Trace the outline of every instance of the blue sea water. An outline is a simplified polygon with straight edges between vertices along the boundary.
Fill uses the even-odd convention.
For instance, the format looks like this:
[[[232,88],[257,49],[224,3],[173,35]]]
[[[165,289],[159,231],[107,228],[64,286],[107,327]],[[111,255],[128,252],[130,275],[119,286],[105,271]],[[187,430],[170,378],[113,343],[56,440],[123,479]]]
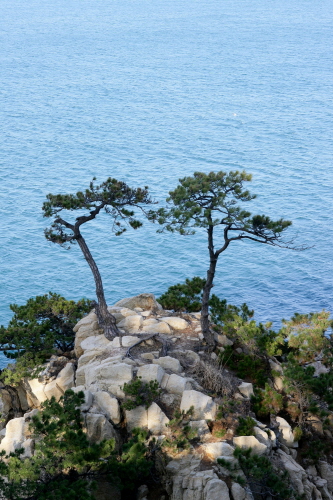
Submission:
[[[332,249],[333,175],[332,171],[333,15],[332,1],[286,0],[178,0],[57,0],[53,3],[42,0],[2,0],[0,21],[0,120],[1,126],[0,189],[0,273],[1,279],[0,324],[6,324],[11,316],[9,303],[23,304],[29,297],[52,291],[63,294],[67,298],[94,297],[94,283],[88,267],[76,246],[68,252],[46,241],[42,233],[48,222],[42,218],[41,207],[47,193],[70,193],[85,188],[94,175],[100,181],[111,175],[133,186],[148,185],[154,198],[162,202],[180,178],[195,171],[246,170],[254,175],[251,190],[259,195],[251,204],[252,211],[293,220],[290,236],[296,236],[296,244],[311,246],[307,251],[297,252],[246,242],[236,242],[220,257],[214,291],[235,305],[245,301],[255,310],[257,321],[274,320],[274,328],[279,328],[281,317],[289,318],[295,311],[306,312],[332,308]],[[143,292],[160,294],[173,284],[195,275],[205,276],[207,265],[207,246],[204,233],[186,237],[168,234],[156,234],[156,227],[147,223],[142,230],[128,232],[117,239],[112,233],[110,222],[105,214],[84,229],[84,234],[101,270],[108,302]]]

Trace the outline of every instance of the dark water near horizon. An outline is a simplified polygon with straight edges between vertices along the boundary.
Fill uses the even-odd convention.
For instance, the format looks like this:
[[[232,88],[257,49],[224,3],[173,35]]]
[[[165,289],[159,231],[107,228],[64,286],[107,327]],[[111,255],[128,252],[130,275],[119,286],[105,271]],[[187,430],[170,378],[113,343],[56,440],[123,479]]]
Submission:
[[[333,175],[332,171],[333,21],[332,2],[242,0],[118,1],[58,0],[52,3],[40,0],[2,0],[0,21],[0,117],[1,121],[0,194],[0,271],[1,281],[0,324],[6,324],[11,316],[9,303],[25,303],[29,297],[53,291],[73,299],[94,296],[94,284],[89,270],[77,246],[68,252],[44,240],[43,231],[48,221],[42,218],[41,207],[47,193],[69,193],[85,188],[94,175],[100,182],[110,175],[134,186],[148,185],[154,198],[163,201],[180,177],[200,171],[245,169],[253,174],[252,191],[259,195],[251,204],[251,211],[293,220],[292,236],[297,236],[296,243],[313,247],[302,253],[243,242],[232,244],[219,261],[214,292],[236,305],[245,301],[255,310],[257,321],[273,320],[276,329],[282,317],[289,318],[295,311],[306,312],[332,308],[332,249]],[[119,238],[113,236],[106,215],[84,228],[84,234],[102,273],[108,303],[142,292],[162,293],[171,285],[196,275],[204,277],[207,267],[206,235],[198,232],[195,236],[159,235],[153,225],[145,224],[144,229],[128,232]]]

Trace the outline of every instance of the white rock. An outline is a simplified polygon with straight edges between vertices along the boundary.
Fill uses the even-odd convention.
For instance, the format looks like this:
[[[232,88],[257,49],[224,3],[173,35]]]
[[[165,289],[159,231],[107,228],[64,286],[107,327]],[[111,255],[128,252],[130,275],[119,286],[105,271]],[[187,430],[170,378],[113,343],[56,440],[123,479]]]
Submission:
[[[257,438],[254,436],[239,436],[233,438],[233,444],[238,447],[245,449],[251,448],[254,454],[261,455],[263,455],[268,449],[268,447],[264,444],[259,442]]]
[[[81,349],[84,351],[94,351],[96,350],[102,352],[106,349],[111,347],[111,343],[104,335],[100,335],[90,336],[85,339],[81,342]]]
[[[159,324],[155,324],[144,326],[142,328],[142,332],[151,333],[159,333],[170,334],[171,332],[169,325],[163,321],[159,322],[157,323]]]
[[[25,420],[25,421],[29,421],[30,422],[33,416],[35,416],[39,414],[40,410],[38,409],[34,409],[28,412],[23,415]]]
[[[242,382],[238,387],[239,392],[244,396],[249,399],[254,395],[253,387],[252,383],[250,383]]]
[[[219,334],[215,334],[215,340],[221,345],[225,347],[226,346],[231,346],[233,345],[233,341],[229,339],[228,338],[226,335]]]
[[[189,426],[194,430],[197,432],[197,436],[199,437],[201,442],[205,442],[211,438],[211,433],[207,424],[205,420],[200,420],[196,421],[193,421],[189,422]]]
[[[271,447],[272,443],[267,433],[263,430],[256,426],[253,429],[255,436],[258,440],[260,442],[265,445],[269,448]]]
[[[19,417],[11,420],[7,423],[6,428],[6,434],[4,438],[0,444],[0,451],[4,451],[8,454],[15,451],[15,449],[20,448],[28,433],[28,428],[29,424],[26,422],[24,417]]]
[[[78,369],[85,365],[94,360],[95,357],[101,354],[101,351],[99,350],[88,350],[81,355],[78,360]]]
[[[134,428],[142,428],[147,429],[148,427],[148,410],[144,407],[146,406],[139,406],[131,410],[127,410],[125,411],[127,426],[128,431],[130,431]]]
[[[47,400],[47,396],[45,395],[44,388],[46,386],[37,379],[31,379],[33,380],[28,380],[28,383],[33,394],[39,402],[40,403],[41,403]]]
[[[116,318],[117,323],[128,316],[132,316],[137,314],[137,312],[132,309],[131,309],[124,307],[114,307],[110,306],[112,307],[108,307],[108,311]]]
[[[133,377],[133,367],[126,363],[111,363],[97,364],[93,366],[88,365],[85,371],[86,387],[89,388],[95,386],[102,390],[106,390],[118,397],[124,397],[124,393],[122,389],[123,385],[131,381]]]
[[[80,367],[76,370],[75,377],[75,382],[76,386],[85,386],[86,380],[85,375],[86,369],[88,365],[85,365]]]
[[[333,466],[324,461],[319,460],[318,465],[319,471],[322,478],[327,480],[327,485],[330,492],[333,492]]]
[[[165,322],[174,329],[177,330],[183,330],[187,328],[189,326],[186,320],[182,318],[178,317],[163,317],[163,321]]]
[[[294,439],[293,433],[291,427],[287,421],[281,417],[276,417],[276,422],[278,423],[279,427],[280,434],[279,439],[282,443],[288,447],[292,447],[294,448],[298,447],[298,442],[295,442]]]
[[[148,365],[144,365],[140,367],[139,368],[137,374],[138,378],[140,378],[141,376],[142,381],[147,383],[148,382],[155,380],[157,380],[159,384],[161,384],[163,377],[165,373],[162,367],[158,365],[150,364]]]
[[[243,399],[243,401],[247,399],[239,393],[235,393],[234,395],[234,399],[242,401]]]
[[[120,337],[116,336],[118,337],[116,337],[110,342],[112,346],[112,348],[117,348],[121,347],[121,341]],[[121,329],[120,331],[123,333],[124,333]]]
[[[139,356],[144,360],[152,360],[156,359],[155,355],[151,352],[147,353],[143,353]]]
[[[78,331],[80,327],[85,326],[89,326],[90,328],[92,324],[93,326],[96,321],[97,324],[97,317],[95,313],[96,312],[91,311],[88,315],[83,318],[74,326],[73,331],[76,332]]]
[[[78,387],[73,387],[72,390],[75,393],[81,392],[81,390],[84,394],[84,401],[82,405],[81,404],[80,409],[82,412],[86,412],[89,410],[93,403],[93,396],[91,392],[87,390],[86,391],[84,386],[76,386]]]
[[[231,491],[233,500],[245,500],[246,498],[246,491],[241,486],[239,483],[232,483],[231,487]]]
[[[50,398],[55,397],[56,401],[59,401],[60,398],[64,393],[57,384],[57,382],[55,379],[44,386],[44,394],[46,395],[47,399],[52,399]]]
[[[22,445],[21,445],[24,450],[23,454],[20,456],[23,458],[30,458],[33,456],[35,447],[35,443],[34,439],[30,438],[24,441],[23,441]]]
[[[168,418],[157,404],[153,402],[149,408],[147,413],[148,415],[148,430],[154,435],[159,435],[164,434],[168,431],[166,426],[169,422]]]
[[[270,359],[269,360],[270,367],[272,372],[275,372],[274,379],[273,378],[274,384],[274,388],[279,391],[283,390],[284,385],[283,382],[283,368],[276,360],[274,361]]]
[[[119,436],[109,421],[101,414],[93,414],[87,413],[85,416],[85,423],[87,431],[87,437],[90,442],[94,443],[98,443],[105,439],[108,440],[113,438],[119,446]]]
[[[193,366],[198,362],[200,361],[200,357],[196,352],[189,350],[185,350],[184,353],[187,362],[189,362]]]
[[[67,363],[64,368],[60,371],[56,379],[57,386],[64,392],[69,389],[71,389],[74,385],[74,365],[71,363]]]
[[[306,366],[311,366],[315,368],[314,377],[318,377],[322,374],[325,374],[329,372],[330,370],[320,361],[315,361],[317,362],[310,363]]]
[[[156,325],[160,322],[158,320],[154,318],[149,318],[151,319],[145,319],[143,323],[143,327],[150,325]]]
[[[208,481],[204,489],[204,493],[203,498],[205,500],[230,500],[229,491],[228,487],[225,482],[219,479],[215,478],[213,478]]]
[[[193,390],[185,390],[183,394],[180,406],[180,411],[187,411],[193,406],[194,410],[191,419],[194,420],[214,420],[215,418],[217,407],[212,398],[200,392]]]
[[[233,455],[235,448],[230,445],[224,441],[220,441],[222,442],[208,443],[204,445],[203,444],[203,448],[208,457],[212,460],[216,460],[218,458],[222,456],[225,457],[233,457]]]
[[[183,394],[185,390],[191,390],[192,388],[191,383],[185,378],[175,374],[171,374],[168,378],[166,383],[164,387],[168,392],[175,394],[181,395]],[[162,386],[163,388],[163,383]]]
[[[123,328],[130,333],[134,333],[138,332],[143,323],[143,319],[141,315],[137,314],[129,316],[128,316],[119,322],[118,327]]]
[[[277,451],[285,469],[288,473],[290,477],[292,485],[296,490],[299,495],[304,495],[304,483],[306,480],[306,472],[291,456],[286,454],[283,450],[279,449]]]
[[[178,359],[168,356],[164,356],[166,357],[162,357],[153,360],[153,363],[156,364],[160,365],[163,369],[172,371],[176,373],[180,373],[182,370],[182,368]]]
[[[144,293],[130,298],[125,298],[117,302],[113,307],[126,307],[134,310],[134,308],[139,307],[144,310],[160,309],[161,307],[156,300],[154,295],[149,293]]]
[[[115,424],[120,423],[121,419],[120,407],[117,399],[111,396],[108,392],[103,391],[99,391],[93,394],[94,400],[94,404],[99,408],[101,413],[102,413]]]
[[[123,336],[121,340],[123,348],[124,347],[130,347],[137,343],[139,341],[139,337],[135,336]]]

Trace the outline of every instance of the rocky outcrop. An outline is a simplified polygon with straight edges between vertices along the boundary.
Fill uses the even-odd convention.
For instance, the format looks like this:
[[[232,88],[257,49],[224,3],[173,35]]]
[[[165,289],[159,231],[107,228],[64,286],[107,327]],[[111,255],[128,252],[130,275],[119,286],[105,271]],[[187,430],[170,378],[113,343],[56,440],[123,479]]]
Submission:
[[[13,398],[5,387],[0,389],[0,410],[3,416],[0,449],[9,453],[20,447],[24,448],[24,457],[34,454],[34,440],[30,433],[29,424],[34,412],[38,412],[42,403],[54,396],[58,401],[68,388],[85,394],[80,410],[84,419],[85,432],[91,442],[99,442],[105,439],[114,439],[118,450],[133,429],[139,427],[147,430],[153,443],[162,443],[165,438],[173,439],[172,420],[179,410],[186,419],[186,429],[194,432],[195,438],[184,449],[164,451],[163,458],[156,462],[165,490],[164,500],[253,500],[249,485],[244,487],[237,483],[228,467],[219,465],[218,459],[223,459],[245,477],[234,454],[236,447],[245,449],[270,459],[277,469],[287,471],[292,489],[307,500],[320,499],[333,500],[333,466],[324,460],[305,468],[297,461],[297,446],[292,427],[285,418],[279,417],[272,420],[270,427],[256,419],[251,436],[237,436],[237,417],[225,419],[223,433],[215,424],[220,418],[219,413],[226,403],[214,390],[206,391],[207,380],[199,380],[194,369],[202,363],[214,363],[218,352],[207,355],[200,341],[201,337],[200,314],[189,314],[180,317],[162,309],[152,294],[143,294],[122,300],[108,309],[115,317],[122,336],[109,341],[100,330],[94,310],[76,324],[75,359],[52,357],[40,377],[21,383],[19,397],[20,409],[31,410],[20,413],[13,418]],[[122,403],[129,397],[125,394],[124,386],[135,380],[148,384],[156,380],[161,396],[126,411]],[[241,380],[225,370],[224,376],[229,378],[228,397],[245,408],[248,416],[253,387],[250,382]],[[278,361],[271,359],[270,363],[274,373],[274,387],[280,391],[283,387],[283,371]],[[233,341],[225,335],[216,335],[219,347],[235,345]],[[109,498],[106,484],[101,483],[95,499],[102,500]],[[150,490],[143,484],[138,493],[138,499],[147,500]],[[308,421],[316,432],[324,432],[315,421]],[[319,361],[315,366],[316,374],[325,373]],[[167,354],[162,355],[162,346],[167,346]],[[119,492],[115,491],[112,498],[116,499]],[[156,337],[146,338],[155,333]]]

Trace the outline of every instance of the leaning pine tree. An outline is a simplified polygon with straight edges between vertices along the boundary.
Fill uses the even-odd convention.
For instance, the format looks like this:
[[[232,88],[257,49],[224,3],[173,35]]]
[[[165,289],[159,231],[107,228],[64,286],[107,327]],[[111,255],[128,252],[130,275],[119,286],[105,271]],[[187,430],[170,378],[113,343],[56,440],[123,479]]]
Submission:
[[[180,183],[174,191],[170,191],[167,201],[172,207],[168,209],[163,208],[151,213],[151,219],[163,225],[162,231],[166,230],[184,235],[194,234],[197,228],[205,229],[208,238],[209,266],[207,273],[207,278],[203,288],[201,315],[202,332],[206,341],[209,345],[214,345],[214,335],[209,326],[209,301],[215,275],[218,258],[233,242],[241,240],[249,240],[273,246],[296,249],[290,241],[283,241],[282,234],[292,223],[286,220],[281,219],[274,221],[264,215],[253,215],[241,207],[239,203],[246,203],[257,197],[244,188],[244,184],[252,180],[252,176],[245,172],[234,171],[228,172],[221,171],[207,173],[195,172],[193,176],[180,179]]]
[[[94,304],[99,324],[104,331],[105,336],[110,340],[119,334],[114,316],[108,311],[100,272],[94,259],[81,232],[82,225],[96,218],[103,209],[112,218],[113,222],[112,228],[116,236],[121,235],[126,229],[126,222],[134,229],[139,228],[143,223],[135,217],[135,209],[140,209],[143,213],[145,206],[152,203],[147,187],[132,189],[124,182],[109,178],[100,185],[95,185],[95,177],[86,191],[73,194],[48,194],[43,206],[44,217],[55,217],[52,225],[44,231],[47,240],[61,245],[68,248],[70,244],[78,244],[94,276],[97,300]],[[78,216],[73,222],[69,222],[59,215],[62,211],[78,211],[87,210],[88,214]]]

